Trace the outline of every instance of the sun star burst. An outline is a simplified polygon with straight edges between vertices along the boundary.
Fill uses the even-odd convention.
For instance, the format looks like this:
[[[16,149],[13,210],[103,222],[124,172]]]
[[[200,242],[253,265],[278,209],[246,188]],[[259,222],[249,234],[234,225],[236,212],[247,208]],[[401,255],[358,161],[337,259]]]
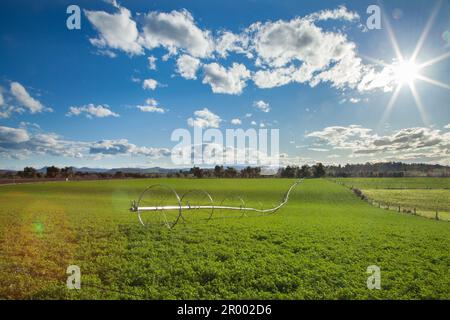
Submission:
[[[422,119],[425,124],[428,124],[426,111],[415,85],[415,81],[423,81],[438,87],[450,90],[450,85],[438,81],[427,77],[419,73],[422,69],[444,60],[450,57],[450,51],[419,64],[416,60],[425,41],[441,5],[441,1],[437,1],[436,5],[433,9],[413,52],[409,59],[405,59],[401,51],[394,33],[387,18],[385,20],[385,24],[389,38],[396,55],[396,62],[389,65],[378,60],[368,57],[371,61],[388,68],[392,71],[392,79],[396,86],[386,107],[380,123],[384,123],[395,103],[402,87],[407,86],[410,90]]]

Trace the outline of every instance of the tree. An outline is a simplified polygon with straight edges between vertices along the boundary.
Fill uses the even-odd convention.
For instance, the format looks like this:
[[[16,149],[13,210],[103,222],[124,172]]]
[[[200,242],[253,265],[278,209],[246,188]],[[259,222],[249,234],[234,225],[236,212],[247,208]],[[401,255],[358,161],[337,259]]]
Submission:
[[[203,170],[201,168],[197,167],[194,166],[190,171],[194,176],[198,178],[202,178],[203,176]]]
[[[66,178],[72,177],[74,174],[73,167],[64,167],[66,168],[62,168],[61,171],[60,170],[62,176]]]
[[[320,163],[318,163],[312,167],[313,174],[315,178],[319,178],[324,176],[326,172],[325,173],[325,169],[322,163],[318,162]]]
[[[214,173],[215,177],[219,178],[223,178],[224,174],[224,167],[222,166],[216,165],[214,169]]]
[[[288,165],[286,168],[282,169],[281,173],[281,177],[286,178],[295,178],[298,167]]]
[[[307,178],[311,176],[311,171],[309,166],[307,165],[303,165],[298,171],[298,178]]]
[[[37,174],[36,168],[35,170],[33,167],[25,167],[23,171],[23,177],[26,178],[35,178]]]
[[[259,167],[248,167],[249,173],[249,177],[252,178],[256,178],[260,177],[261,173],[261,168]]]
[[[233,178],[237,176],[237,172],[235,168],[231,167],[227,167],[225,171],[225,177],[229,178]]]
[[[49,178],[54,178],[58,176],[60,172],[60,169],[54,166],[51,166],[46,168],[46,177]]]
[[[249,175],[250,178],[256,178],[260,177],[261,173],[261,168],[259,167],[248,167]]]
[[[240,175],[243,178],[256,178],[260,176],[261,168],[259,167],[251,167],[249,166],[241,170]]]
[[[121,171],[116,171],[114,174],[114,178],[119,178],[117,179],[124,178],[124,173]]]

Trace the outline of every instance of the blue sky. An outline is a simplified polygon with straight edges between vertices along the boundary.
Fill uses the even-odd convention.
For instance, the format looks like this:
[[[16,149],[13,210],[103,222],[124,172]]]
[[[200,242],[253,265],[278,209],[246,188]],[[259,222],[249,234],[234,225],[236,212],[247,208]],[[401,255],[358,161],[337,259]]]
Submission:
[[[0,168],[19,169],[25,166],[65,165],[99,167],[130,167],[173,166],[168,151],[176,144],[169,139],[172,131],[178,128],[192,129],[192,125],[216,128],[275,128],[280,130],[280,149],[284,163],[357,163],[369,161],[399,161],[449,164],[450,156],[450,58],[450,1],[389,1],[380,3],[382,20],[381,30],[369,30],[366,24],[369,1],[153,1],[19,1],[1,1],[0,9]],[[81,7],[81,30],[68,30],[66,9],[71,3]],[[389,32],[389,24],[403,57],[399,58]],[[423,33],[423,42],[414,61],[409,61]]]

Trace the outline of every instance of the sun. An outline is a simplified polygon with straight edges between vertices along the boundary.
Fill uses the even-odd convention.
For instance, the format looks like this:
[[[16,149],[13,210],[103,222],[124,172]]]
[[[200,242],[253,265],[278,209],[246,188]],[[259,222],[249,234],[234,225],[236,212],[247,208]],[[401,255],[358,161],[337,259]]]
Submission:
[[[395,76],[396,81],[399,85],[410,84],[416,79],[420,76],[419,73],[419,66],[412,61],[410,60],[405,60],[393,66],[394,78]]]

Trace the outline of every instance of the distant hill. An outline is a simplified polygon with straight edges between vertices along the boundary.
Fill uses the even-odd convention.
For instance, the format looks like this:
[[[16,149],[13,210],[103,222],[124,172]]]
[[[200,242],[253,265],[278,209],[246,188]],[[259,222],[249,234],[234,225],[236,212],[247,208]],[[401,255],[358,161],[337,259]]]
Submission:
[[[105,171],[108,173],[114,173],[118,172],[129,173],[166,173],[177,172],[180,170],[187,170],[185,169],[172,169],[157,167],[153,167],[151,168],[115,168],[107,170]]]
[[[110,171],[108,170],[110,169],[94,168],[85,167],[77,168],[75,167],[73,168],[74,172],[78,172],[95,173],[102,173]]]
[[[83,167],[81,168],[74,168],[75,173],[76,172],[97,173],[108,173],[113,174],[117,172],[128,173],[138,173],[142,174],[149,173],[166,173],[177,172],[180,170],[187,170],[185,169],[173,169],[157,167],[145,168],[127,168],[129,167],[121,168],[117,168],[107,169],[95,168]]]
[[[4,170],[0,169],[0,174],[16,173],[17,173],[17,170]]]

